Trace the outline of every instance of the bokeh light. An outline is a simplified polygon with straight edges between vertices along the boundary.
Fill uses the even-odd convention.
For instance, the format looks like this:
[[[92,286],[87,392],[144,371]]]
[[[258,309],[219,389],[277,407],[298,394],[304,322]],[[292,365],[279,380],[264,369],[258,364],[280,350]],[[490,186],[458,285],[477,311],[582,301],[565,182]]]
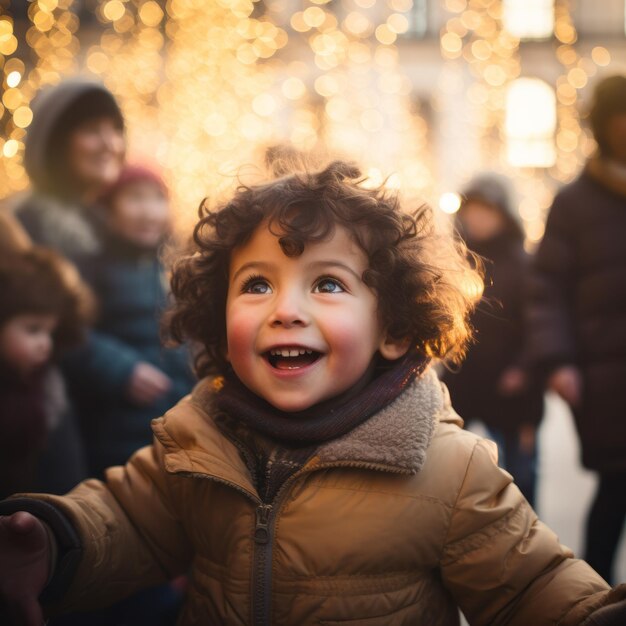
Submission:
[[[369,185],[383,185],[432,202],[447,216],[459,200],[452,185],[477,168],[497,170],[514,178],[520,195],[518,209],[530,243],[538,241],[553,190],[578,172],[595,147],[581,120],[581,99],[599,71],[615,62],[609,45],[581,46],[573,18],[574,0],[443,0],[437,5],[445,14],[437,27],[440,45],[422,42],[416,48],[413,0],[301,0],[253,0],[92,0],[90,17],[79,0],[37,0],[26,4],[17,26],[9,8],[0,15],[0,68],[4,82],[0,106],[0,178],[3,197],[25,189],[29,185],[23,166],[24,137],[32,121],[31,102],[40,88],[76,74],[100,78],[118,98],[126,120],[130,157],[160,166],[171,189],[179,226],[186,229],[194,220],[197,205],[204,196],[215,202],[242,177],[241,163],[258,163],[259,145],[288,140],[301,150],[325,150],[362,159]],[[549,53],[555,59],[558,75],[547,80],[543,106],[533,96],[524,96],[521,111],[534,122],[525,126],[511,96],[518,80],[534,78],[522,73],[521,40],[551,37]],[[411,56],[428,47],[441,61],[442,70],[427,94],[416,90]],[[446,167],[438,167],[442,144],[452,145],[470,144],[474,158],[468,159],[448,148]]]

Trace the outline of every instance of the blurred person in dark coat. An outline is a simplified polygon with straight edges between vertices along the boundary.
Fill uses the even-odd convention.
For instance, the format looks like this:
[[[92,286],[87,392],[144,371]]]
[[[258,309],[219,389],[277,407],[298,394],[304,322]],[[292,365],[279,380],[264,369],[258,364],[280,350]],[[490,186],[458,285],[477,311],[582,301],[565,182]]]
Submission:
[[[590,117],[591,126],[598,146],[597,153],[589,160],[578,178],[560,190],[555,198],[547,220],[545,235],[536,256],[530,294],[534,358],[544,371],[549,388],[558,393],[572,408],[580,439],[584,466],[598,472],[599,484],[587,519],[585,559],[607,580],[611,580],[615,555],[626,516],[626,141],[626,76],[616,75],[602,79],[596,86]]]
[[[470,320],[476,331],[476,338],[458,372],[445,372],[444,379],[449,388],[454,406],[468,423],[474,420],[482,422],[498,445],[501,465],[510,472],[527,500],[534,506],[536,486],[536,430],[543,414],[543,390],[528,370],[525,355],[527,335],[524,320],[523,286],[529,267],[529,257],[523,247],[524,234],[513,212],[510,183],[502,176],[487,172],[472,179],[463,192],[463,200],[455,225],[471,251],[483,257],[485,269],[485,289],[482,300]]]
[[[139,165],[126,165],[117,180],[105,190],[100,199],[105,227],[102,238],[102,246],[85,277],[100,303],[94,331],[107,343],[106,353],[89,343],[68,360],[67,370],[80,413],[86,417],[83,427],[90,474],[102,478],[105,467],[125,463],[135,450],[152,442],[150,421],[161,415],[191,390],[194,381],[187,350],[164,347],[160,337],[160,315],[166,305],[169,292],[165,268],[161,258],[162,248],[171,234],[171,212],[167,189],[162,178],[155,170]]]

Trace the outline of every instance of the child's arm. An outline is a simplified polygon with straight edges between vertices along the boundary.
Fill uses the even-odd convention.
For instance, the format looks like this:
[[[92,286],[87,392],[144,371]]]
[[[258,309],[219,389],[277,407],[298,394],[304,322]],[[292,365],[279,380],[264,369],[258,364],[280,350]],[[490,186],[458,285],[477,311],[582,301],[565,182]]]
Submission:
[[[176,505],[170,495],[170,486],[162,465],[162,449],[156,444],[136,452],[126,466],[108,469],[106,483],[94,480],[85,481],[65,496],[57,496],[38,494],[29,498],[20,498],[19,504],[22,508],[29,500],[37,505],[43,502],[59,512],[70,523],[80,542],[81,553],[73,574],[61,590],[57,589],[58,598],[51,598],[45,609],[52,614],[95,608],[108,605],[138,590],[164,581],[185,571],[191,559],[192,549],[176,513]],[[1,504],[5,506],[11,503],[10,499]]]
[[[626,586],[609,595],[609,586],[586,562],[574,558],[570,550],[559,544],[558,537],[546,526],[538,521],[535,513],[512,483],[510,476],[497,467],[486,443],[479,441],[474,446],[453,511],[441,562],[442,578],[471,624],[521,626],[548,624],[577,625],[607,602],[626,598]]]

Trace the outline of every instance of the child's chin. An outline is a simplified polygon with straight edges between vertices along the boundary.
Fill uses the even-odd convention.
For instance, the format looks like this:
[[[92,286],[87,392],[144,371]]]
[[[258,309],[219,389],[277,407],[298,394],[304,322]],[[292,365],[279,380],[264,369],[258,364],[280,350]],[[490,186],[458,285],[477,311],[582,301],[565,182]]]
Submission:
[[[304,411],[308,409],[315,404],[315,402],[303,400],[302,398],[294,399],[270,398],[265,398],[268,403],[281,412],[290,413],[294,413]]]

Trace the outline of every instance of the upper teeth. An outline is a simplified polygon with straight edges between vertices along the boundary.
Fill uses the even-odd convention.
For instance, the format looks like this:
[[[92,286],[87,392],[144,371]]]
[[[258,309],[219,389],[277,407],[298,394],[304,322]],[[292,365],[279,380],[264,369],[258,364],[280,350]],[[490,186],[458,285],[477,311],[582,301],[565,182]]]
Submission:
[[[269,353],[273,356],[290,357],[296,357],[300,355],[308,354],[312,354],[313,350],[303,349],[290,349],[284,348],[282,349],[279,348],[275,349],[271,349]]]

